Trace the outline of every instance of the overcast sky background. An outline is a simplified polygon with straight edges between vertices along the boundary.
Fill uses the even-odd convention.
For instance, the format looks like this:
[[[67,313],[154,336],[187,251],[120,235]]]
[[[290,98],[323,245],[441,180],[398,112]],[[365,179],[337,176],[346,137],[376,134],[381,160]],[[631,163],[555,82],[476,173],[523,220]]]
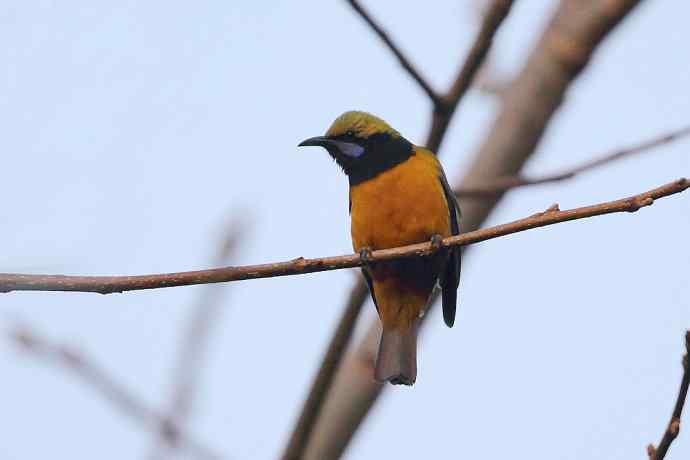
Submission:
[[[347,182],[323,151],[295,147],[301,139],[320,134],[344,110],[361,109],[380,115],[414,142],[423,143],[429,116],[429,101],[378,40],[343,2],[105,2],[28,0],[0,4],[0,149],[1,153],[0,271],[83,274],[135,274],[207,268],[229,218],[241,217],[254,223],[234,261],[239,264],[350,253]],[[552,226],[479,244],[464,263],[457,326],[447,330],[437,309],[422,340],[417,385],[388,390],[354,440],[346,458],[543,458],[578,459],[645,458],[646,443],[658,441],[670,415],[680,379],[683,331],[690,326],[690,195],[665,198],[635,214],[619,214]],[[343,271],[233,283],[221,319],[216,324],[190,429],[206,444],[232,458],[273,459],[282,448],[357,272]],[[644,3],[609,37],[569,93],[526,171],[545,174],[690,123],[688,2]],[[77,346],[152,405],[166,405],[181,333],[203,286],[103,296],[73,293],[13,293],[0,296],[0,327],[25,323],[49,339]],[[0,459],[74,458],[143,458],[150,450],[151,434],[116,411],[89,387],[54,365],[19,352],[6,341],[0,343]],[[624,197],[690,174],[689,139],[563,182],[511,192],[486,224],[496,224],[541,211],[556,201],[564,209]],[[476,16],[469,1],[436,1],[434,5],[365,2],[438,89],[448,86],[477,29]],[[442,161],[451,182],[457,180],[484,138],[498,107],[498,100],[473,90],[462,103],[444,145]],[[507,78],[518,70],[557,2],[542,0],[520,0],[500,32],[492,59],[498,71]],[[668,459],[690,458],[690,431],[682,431]],[[366,321],[375,317],[373,305],[366,305]]]

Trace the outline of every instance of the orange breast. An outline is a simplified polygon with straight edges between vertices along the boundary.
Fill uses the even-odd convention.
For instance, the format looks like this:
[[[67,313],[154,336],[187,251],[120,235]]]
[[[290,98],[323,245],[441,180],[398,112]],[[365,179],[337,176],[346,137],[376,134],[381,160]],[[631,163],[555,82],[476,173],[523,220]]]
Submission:
[[[417,153],[404,162],[372,179],[352,187],[350,191],[351,203],[351,227],[353,246],[356,252],[365,247],[381,249],[428,241],[435,233],[445,237],[451,235],[449,209],[440,179],[440,166],[434,155],[427,151],[417,149]],[[444,261],[439,256],[428,258],[404,259],[384,264],[377,264],[368,270],[373,280],[373,289],[384,328],[408,328],[424,308]]]
[[[439,180],[440,166],[433,154],[419,149],[410,159],[370,180],[357,185],[351,188],[351,229],[353,246],[356,251],[367,246],[373,249],[381,249],[427,241],[435,234],[450,236],[449,212],[442,185]]]

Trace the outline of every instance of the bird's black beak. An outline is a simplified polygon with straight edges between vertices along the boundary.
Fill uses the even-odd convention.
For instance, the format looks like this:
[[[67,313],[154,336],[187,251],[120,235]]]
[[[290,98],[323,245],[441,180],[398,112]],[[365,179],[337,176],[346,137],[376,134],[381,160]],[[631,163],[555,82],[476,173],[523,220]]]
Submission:
[[[355,142],[352,142],[335,139],[327,136],[316,136],[303,141],[297,146],[317,146],[324,147],[329,153],[333,157],[337,159],[339,157],[347,157],[356,159],[365,153],[365,147]]]
[[[298,144],[299,147],[306,146],[318,146],[325,147],[331,144],[331,140],[325,136],[317,136],[305,140]]]

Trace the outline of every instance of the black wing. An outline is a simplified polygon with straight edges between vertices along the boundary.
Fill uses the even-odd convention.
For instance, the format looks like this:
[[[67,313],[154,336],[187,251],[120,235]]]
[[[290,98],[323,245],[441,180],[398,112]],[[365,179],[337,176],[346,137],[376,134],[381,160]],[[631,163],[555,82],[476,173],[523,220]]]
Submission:
[[[440,282],[442,289],[442,301],[444,321],[448,327],[452,327],[455,319],[456,307],[461,264],[461,250],[460,246],[455,246],[450,249],[449,260],[445,267],[444,272],[440,278]],[[449,210],[451,229],[452,235],[459,235],[459,230],[460,209],[455,196],[442,170],[439,179],[441,181]]]
[[[366,281],[371,297],[376,307],[378,313],[378,307],[373,288],[372,279],[370,275],[365,268],[360,269]],[[352,205],[351,192],[350,190],[349,195],[349,213],[351,214]]]
[[[366,270],[366,269],[362,268],[361,270],[364,277],[366,281],[372,299],[376,307],[378,313],[378,307],[374,292],[373,284],[372,283],[372,279],[370,275]]]

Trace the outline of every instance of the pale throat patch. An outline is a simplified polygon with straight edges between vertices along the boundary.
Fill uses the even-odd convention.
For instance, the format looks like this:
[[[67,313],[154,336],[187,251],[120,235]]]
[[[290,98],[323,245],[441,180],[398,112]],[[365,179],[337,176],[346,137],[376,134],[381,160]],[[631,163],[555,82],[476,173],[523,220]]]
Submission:
[[[350,157],[356,158],[360,156],[365,152],[365,148],[358,144],[342,141],[337,141],[335,140],[331,143],[335,144],[341,153]]]

